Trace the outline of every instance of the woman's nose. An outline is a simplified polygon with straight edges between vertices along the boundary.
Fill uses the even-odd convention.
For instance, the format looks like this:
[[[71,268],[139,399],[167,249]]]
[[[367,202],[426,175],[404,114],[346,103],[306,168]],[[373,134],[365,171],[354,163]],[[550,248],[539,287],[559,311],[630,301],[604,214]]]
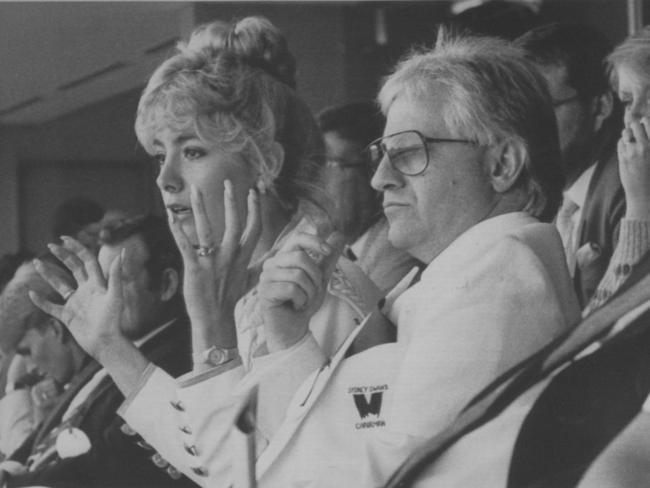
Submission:
[[[167,156],[161,166],[160,171],[156,180],[156,183],[161,192],[172,193],[180,192],[183,188],[183,182],[177,167],[177,160],[172,156]]]

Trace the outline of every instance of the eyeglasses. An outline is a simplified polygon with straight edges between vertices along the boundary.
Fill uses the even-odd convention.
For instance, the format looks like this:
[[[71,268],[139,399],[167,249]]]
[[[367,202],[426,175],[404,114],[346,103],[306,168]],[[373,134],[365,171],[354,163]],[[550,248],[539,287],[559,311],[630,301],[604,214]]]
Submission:
[[[554,108],[558,108],[559,107],[573,102],[579,99],[579,95],[577,94],[563,99],[557,100],[552,100],[552,104]]]
[[[416,176],[424,172],[428,166],[430,153],[428,145],[436,143],[451,143],[476,144],[476,142],[466,139],[434,138],[427,137],[415,129],[392,134],[378,139],[369,144],[366,149],[369,159],[375,171],[385,156],[393,169],[404,175],[411,176]]]

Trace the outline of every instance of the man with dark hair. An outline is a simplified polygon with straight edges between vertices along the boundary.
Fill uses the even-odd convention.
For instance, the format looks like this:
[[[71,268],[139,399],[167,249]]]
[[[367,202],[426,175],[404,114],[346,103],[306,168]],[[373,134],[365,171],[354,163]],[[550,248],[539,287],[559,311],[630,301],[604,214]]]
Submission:
[[[371,168],[364,150],[369,143],[381,136],[384,122],[384,118],[377,106],[371,102],[356,102],[347,104],[330,107],[319,114],[318,121],[324,138],[326,153],[326,164],[322,176],[326,191],[334,206],[334,213],[345,236],[350,243],[363,234],[381,215],[380,195],[370,186]]]
[[[60,204],[55,210],[52,219],[52,237],[55,242],[60,242],[61,236],[68,236],[73,237],[78,240],[85,246],[96,252],[99,246],[98,234],[101,227],[101,221],[105,214],[104,208],[93,200],[85,197],[73,197]]]
[[[611,91],[603,61],[612,47],[602,33],[586,25],[559,24],[555,23],[538,27],[526,33],[516,41],[526,52],[529,59],[535,63],[547,81],[553,102],[557,119],[564,174],[566,179],[563,203],[556,220],[565,248],[569,269],[574,279],[577,293],[583,307],[589,302],[606,270],[618,238],[620,222],[625,210],[625,199],[619,176],[616,145],[622,126],[620,108]]]
[[[324,137],[326,156],[326,163],[321,175],[324,187],[334,207],[333,212],[349,245],[346,251],[347,257],[356,262],[383,293],[389,290],[418,262],[406,253],[396,249],[388,242],[388,226],[382,211],[380,194],[371,187],[372,168],[365,148],[382,135],[385,119],[378,106],[371,101],[360,101],[327,108],[318,115],[318,122]]]
[[[27,466],[22,473],[7,469],[14,474],[8,477],[8,486],[25,486],[39,484],[62,486],[106,487],[186,485],[190,482],[184,479],[155,452],[133,434],[116,413],[123,397],[105,370],[96,362],[75,361],[75,373],[60,401],[35,434],[11,458]],[[181,259],[165,221],[152,215],[117,222],[101,233],[103,241],[97,260],[106,281],[110,266],[118,256],[122,256],[123,295],[129,320],[122,321],[119,326],[129,329],[123,331],[150,360],[176,376],[190,369],[189,328],[185,317],[180,288]],[[34,356],[44,334],[34,333],[23,339],[22,353]],[[50,245],[52,252],[64,262],[72,256],[69,248],[81,245],[65,238],[63,245]],[[58,286],[68,289],[67,300],[74,299],[75,291],[62,281]],[[39,261],[36,265],[39,270],[51,266]],[[68,334],[59,328],[60,336]]]

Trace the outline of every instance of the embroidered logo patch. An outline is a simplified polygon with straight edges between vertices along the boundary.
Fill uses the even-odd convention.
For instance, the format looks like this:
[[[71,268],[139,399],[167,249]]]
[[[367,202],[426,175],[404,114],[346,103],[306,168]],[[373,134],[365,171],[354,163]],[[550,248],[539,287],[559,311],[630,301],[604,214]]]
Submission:
[[[361,429],[381,427],[385,426],[385,422],[381,417],[381,412],[384,396],[384,392],[389,389],[387,384],[382,385],[360,386],[349,387],[348,392],[351,395],[361,421],[355,424],[355,429]]]

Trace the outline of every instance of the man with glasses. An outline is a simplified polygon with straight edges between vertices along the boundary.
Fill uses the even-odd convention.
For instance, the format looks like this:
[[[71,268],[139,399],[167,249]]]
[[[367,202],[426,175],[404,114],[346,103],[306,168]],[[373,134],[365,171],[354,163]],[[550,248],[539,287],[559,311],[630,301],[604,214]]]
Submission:
[[[516,41],[526,52],[529,59],[534,62],[548,83],[558,124],[563,173],[566,179],[563,202],[555,221],[563,241],[569,268],[582,308],[588,304],[607,268],[618,239],[620,222],[625,210],[625,199],[619,176],[616,145],[622,126],[622,114],[609,86],[604,61],[612,47],[602,33],[588,25],[556,24],[539,26],[524,35]],[[601,302],[610,297],[595,297]]]
[[[139,392],[128,400],[123,417],[171,462],[204,486],[227,486],[233,482],[233,464],[244,456],[230,447],[228,424],[248,387],[257,385],[258,405],[255,437],[259,451],[254,458],[259,486],[381,486],[393,469],[427,438],[445,427],[480,389],[567,329],[580,315],[565,263],[561,242],[554,225],[538,222],[555,214],[560,197],[561,179],[556,124],[544,80],[518,49],[503,41],[487,38],[446,39],[442,34],[435,49],[409,56],[388,79],[378,96],[387,119],[383,137],[369,146],[376,168],[371,185],[382,193],[390,242],[427,265],[422,273],[412,269],[330,359],[324,356],[306,326],[322,295],[327,273],[309,256],[314,252],[331,255],[333,249],[313,236],[302,235],[299,245],[286,246],[266,261],[257,290],[270,354],[260,357],[242,380],[243,370],[236,362],[179,384],[158,370],[152,370]],[[176,385],[178,413],[168,407],[168,399],[153,394]],[[173,438],[179,437],[198,454],[192,460]]]

